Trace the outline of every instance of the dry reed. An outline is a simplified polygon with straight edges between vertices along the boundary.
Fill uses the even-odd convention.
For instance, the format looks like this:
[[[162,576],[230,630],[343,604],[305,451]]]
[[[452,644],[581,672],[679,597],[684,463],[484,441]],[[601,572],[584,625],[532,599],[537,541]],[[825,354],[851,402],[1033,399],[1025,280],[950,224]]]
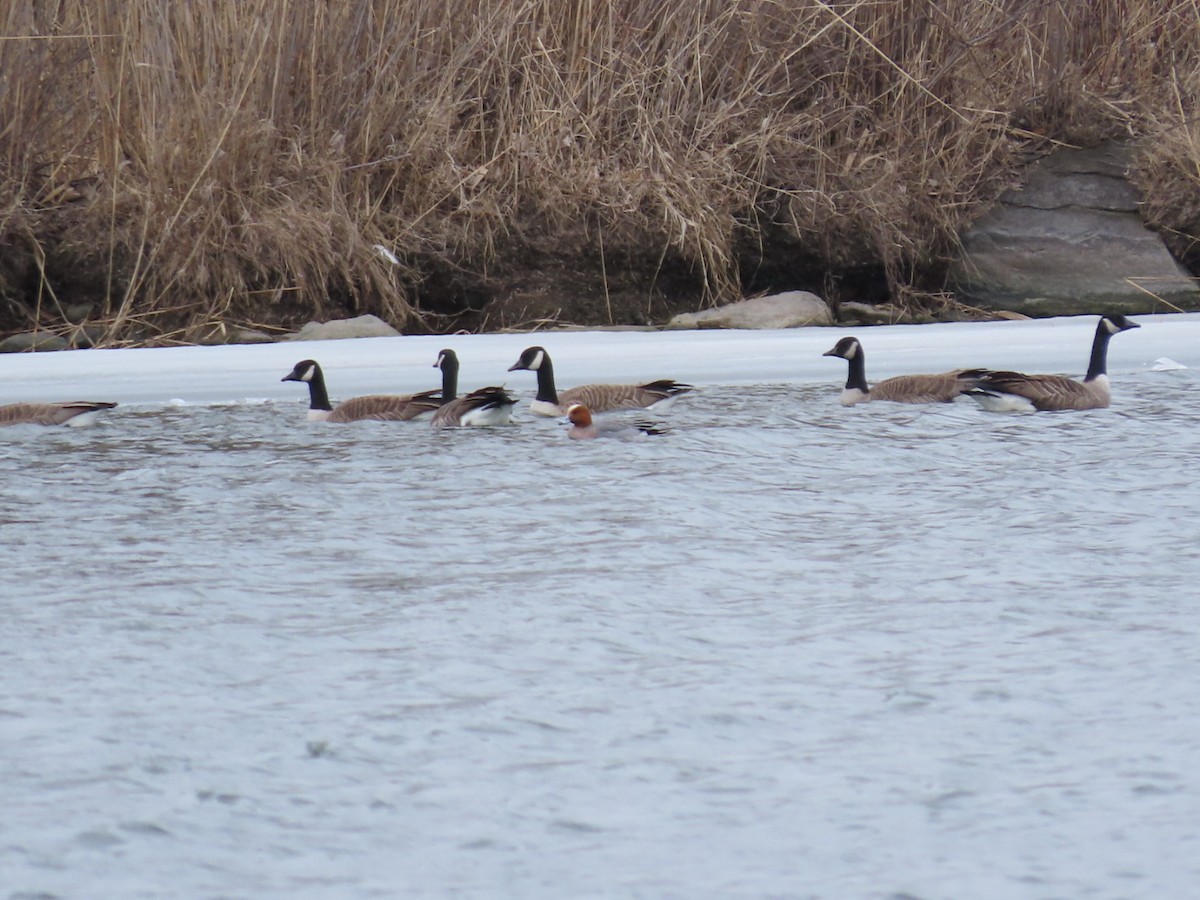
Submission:
[[[609,282],[619,268],[649,297],[671,271],[676,305],[731,300],[755,283],[752,269],[772,254],[777,289],[815,283],[825,274],[866,266],[881,270],[895,299],[933,289],[960,225],[1003,187],[1020,160],[1051,145],[1126,136],[1143,140],[1147,212],[1193,260],[1200,227],[1200,148],[1195,124],[1200,16],[1195,2],[1100,0],[961,0],[822,2],[818,0],[361,0],[309,5],[276,0],[173,4],[139,0],[17,0],[0,14],[0,316],[12,326],[59,323],[72,303],[87,299],[108,343],[190,338],[225,321],[297,322],[312,317],[368,311],[413,327],[419,310],[452,312],[503,293],[496,285],[520,266],[568,265],[591,273],[593,321],[612,315]]]

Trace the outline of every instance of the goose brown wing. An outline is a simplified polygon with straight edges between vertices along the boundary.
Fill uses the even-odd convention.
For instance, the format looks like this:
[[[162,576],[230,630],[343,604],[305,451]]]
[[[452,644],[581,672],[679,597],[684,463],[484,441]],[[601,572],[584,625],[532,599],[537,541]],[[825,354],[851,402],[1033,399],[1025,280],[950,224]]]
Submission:
[[[872,400],[882,400],[905,403],[926,403],[949,402],[975,385],[974,374],[982,370],[956,370],[944,373],[897,376],[881,381],[872,387],[870,392]]]
[[[661,380],[638,385],[608,384],[595,384],[579,386],[559,393],[559,403],[564,408],[575,403],[585,405],[594,413],[617,410],[646,408],[662,401],[692,390],[692,386],[669,380]]]
[[[431,420],[431,427],[460,426],[464,415],[477,410],[490,409],[513,406],[518,402],[516,397],[511,396],[503,387],[491,386],[476,390],[439,407]]]
[[[424,413],[432,412],[440,407],[440,392],[434,390],[411,395],[368,395],[349,399],[338,405],[329,416],[328,421],[335,422],[347,422],[363,420],[396,421],[408,421]]]
[[[22,424],[57,425],[64,424],[79,415],[115,407],[116,402],[96,401],[71,401],[60,403],[22,403],[0,406],[0,426]]]
[[[1027,399],[1039,411],[1082,410],[1108,407],[1111,398],[1106,379],[1098,379],[1091,382],[1082,382],[1060,375],[1035,375],[1006,371],[989,372],[979,380],[978,387],[983,390],[1016,395]]]

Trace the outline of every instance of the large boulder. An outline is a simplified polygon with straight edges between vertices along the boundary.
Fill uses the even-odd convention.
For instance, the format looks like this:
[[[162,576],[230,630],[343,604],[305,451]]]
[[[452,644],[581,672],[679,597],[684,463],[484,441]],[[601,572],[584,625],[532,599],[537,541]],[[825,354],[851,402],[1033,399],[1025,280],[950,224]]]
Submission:
[[[670,329],[773,329],[834,324],[834,317],[828,304],[815,294],[803,291],[791,291],[774,295],[754,298],[694,313],[684,313],[674,316],[666,327]]]
[[[36,351],[55,351],[68,349],[70,345],[66,339],[58,335],[46,332],[21,332],[11,335],[0,342],[0,353],[6,353]]]
[[[1164,312],[1174,308],[1200,310],[1200,290],[1171,255],[1159,236],[1145,227],[1138,214],[1139,194],[1127,178],[1129,151],[1124,145],[1112,143],[1086,150],[1060,149],[1030,167],[1023,187],[1005,192],[999,202],[961,235],[962,252],[951,268],[951,284],[965,302],[987,309],[1007,309],[1034,316],[1081,314]]]
[[[337,320],[321,323],[313,321],[306,324],[295,334],[290,336],[290,340],[304,341],[309,340],[327,340],[353,338],[398,336],[400,332],[376,316],[367,314],[353,318]]]

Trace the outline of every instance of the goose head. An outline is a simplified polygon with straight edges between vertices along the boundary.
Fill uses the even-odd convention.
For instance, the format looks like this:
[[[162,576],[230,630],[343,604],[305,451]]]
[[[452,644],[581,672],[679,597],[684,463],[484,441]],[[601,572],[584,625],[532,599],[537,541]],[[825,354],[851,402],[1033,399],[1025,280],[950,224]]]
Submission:
[[[1102,316],[1100,323],[1103,328],[1111,335],[1124,331],[1141,327],[1138,324],[1130,320],[1126,316],[1119,314]]]
[[[524,370],[537,371],[544,363],[548,359],[548,355],[542,346],[534,346],[528,348],[522,352],[516,363],[509,367],[508,371]]]
[[[845,337],[838,341],[834,347],[822,354],[823,356],[844,358],[842,359],[851,360],[860,353],[861,346],[858,340],[853,337]]]
[[[309,359],[298,362],[290,373],[282,378],[281,381],[311,382],[320,376],[320,367],[316,361]]]
[[[432,367],[441,369],[443,371],[452,371],[457,372],[459,365],[458,359],[456,353],[451,349],[443,349],[439,353]]]

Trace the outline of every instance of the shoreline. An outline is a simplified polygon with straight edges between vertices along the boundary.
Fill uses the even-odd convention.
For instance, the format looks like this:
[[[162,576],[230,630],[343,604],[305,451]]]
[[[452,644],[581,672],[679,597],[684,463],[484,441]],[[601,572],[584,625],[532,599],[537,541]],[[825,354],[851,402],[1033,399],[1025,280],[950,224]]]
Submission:
[[[505,333],[477,335],[414,335],[271,344],[98,349],[69,353],[0,354],[1,402],[109,398],[128,406],[301,400],[293,386],[279,381],[299,359],[315,358],[323,365],[334,398],[373,393],[404,393],[434,388],[439,383],[432,363],[442,347],[454,348],[462,361],[462,391],[489,384],[503,384],[523,395],[533,393],[535,380],[526,373],[506,371],[525,347],[545,345],[553,356],[561,386],[598,381],[630,382],[668,377],[703,387],[769,384],[828,384],[832,390],[846,380],[844,368],[821,354],[847,333],[861,338],[867,354],[867,378],[872,381],[899,374],[945,370],[965,365],[1082,375],[1096,319],[1093,315],[1004,322],[965,322],[863,327],[817,326],[790,329],[629,332],[593,331]],[[1162,313],[1134,317],[1143,327],[1115,341],[1109,363],[1113,375],[1150,370],[1161,356],[1191,367],[1200,366],[1200,313]]]

